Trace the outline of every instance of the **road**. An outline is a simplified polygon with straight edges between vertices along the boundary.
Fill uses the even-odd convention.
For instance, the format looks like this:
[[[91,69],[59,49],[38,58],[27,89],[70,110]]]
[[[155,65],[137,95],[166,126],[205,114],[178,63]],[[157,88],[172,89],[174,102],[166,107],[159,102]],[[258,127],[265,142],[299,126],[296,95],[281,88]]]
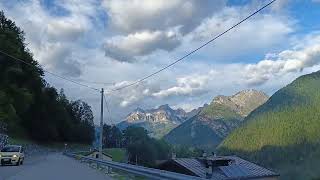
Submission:
[[[87,165],[78,161],[62,155],[58,153],[50,153],[52,154],[45,155],[33,156],[25,159],[24,165],[20,166],[0,166],[0,180],[110,180],[111,178],[100,172],[96,170],[91,168]]]

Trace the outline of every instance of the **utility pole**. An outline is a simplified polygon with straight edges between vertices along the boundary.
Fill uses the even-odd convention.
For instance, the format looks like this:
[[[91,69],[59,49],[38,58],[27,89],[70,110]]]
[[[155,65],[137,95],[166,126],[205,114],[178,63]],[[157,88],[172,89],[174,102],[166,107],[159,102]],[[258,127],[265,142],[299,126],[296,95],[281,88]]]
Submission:
[[[100,122],[100,137],[99,152],[99,158],[103,159],[102,158],[102,154],[103,138],[103,108],[104,98],[103,100],[104,96],[104,90],[102,87],[101,92],[101,107]]]

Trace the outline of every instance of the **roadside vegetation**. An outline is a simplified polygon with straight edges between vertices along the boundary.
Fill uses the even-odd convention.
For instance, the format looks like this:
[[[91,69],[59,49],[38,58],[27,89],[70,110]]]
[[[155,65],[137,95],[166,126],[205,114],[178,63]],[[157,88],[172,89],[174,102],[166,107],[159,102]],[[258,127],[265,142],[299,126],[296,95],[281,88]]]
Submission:
[[[44,72],[41,66],[34,59],[31,52],[26,47],[24,33],[20,28],[16,26],[14,22],[6,18],[2,10],[0,13],[0,50],[24,61],[25,63],[15,60],[10,56],[0,53],[0,124],[5,124],[5,129],[2,128],[2,133],[6,133],[15,138],[20,139],[28,139],[43,143],[54,142],[62,142],[91,143],[94,137],[94,131],[93,116],[90,105],[80,100],[73,101],[69,101],[62,90],[58,91],[44,80]]]
[[[153,138],[149,136],[147,131],[144,128],[135,126],[130,126],[122,132],[115,126],[104,125],[104,133],[103,144],[106,149],[105,151],[113,157],[115,161],[123,162],[127,159],[129,163],[141,165],[149,167],[157,167],[157,160],[167,160],[171,158],[174,153],[178,157],[198,157],[202,155],[203,151],[199,149],[195,148],[191,148],[182,146],[173,146],[167,143],[165,140]]]
[[[105,153],[110,155],[112,156],[112,160],[118,162],[126,163],[127,161],[126,149],[122,148],[111,148],[107,149],[104,149],[104,151]]]

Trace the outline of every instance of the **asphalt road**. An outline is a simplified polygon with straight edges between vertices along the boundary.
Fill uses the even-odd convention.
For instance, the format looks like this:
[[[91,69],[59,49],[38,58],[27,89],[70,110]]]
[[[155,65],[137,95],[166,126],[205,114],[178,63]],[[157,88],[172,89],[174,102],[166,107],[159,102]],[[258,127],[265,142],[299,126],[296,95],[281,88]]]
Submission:
[[[24,162],[24,165],[20,166],[0,166],[0,180],[110,180],[111,178],[100,172],[96,170],[91,168],[87,165],[58,153],[50,153],[52,154],[27,157]]]

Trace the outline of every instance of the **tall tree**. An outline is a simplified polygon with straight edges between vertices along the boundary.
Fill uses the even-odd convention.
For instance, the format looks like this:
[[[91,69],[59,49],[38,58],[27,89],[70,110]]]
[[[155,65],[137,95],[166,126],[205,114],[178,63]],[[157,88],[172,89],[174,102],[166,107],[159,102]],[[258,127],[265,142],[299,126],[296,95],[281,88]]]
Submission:
[[[43,70],[33,58],[24,41],[24,33],[20,28],[16,26],[14,22],[6,18],[3,12],[0,11],[0,103],[0,124],[6,124],[8,132],[11,136],[15,136],[24,137],[28,136],[36,140],[47,142],[52,141],[73,141],[87,143],[91,143],[94,135],[93,120],[93,115],[90,107],[87,103],[80,101],[70,102],[66,97],[63,90],[58,94],[56,89],[48,84],[43,78]],[[11,57],[13,56],[24,61],[24,63]]]

